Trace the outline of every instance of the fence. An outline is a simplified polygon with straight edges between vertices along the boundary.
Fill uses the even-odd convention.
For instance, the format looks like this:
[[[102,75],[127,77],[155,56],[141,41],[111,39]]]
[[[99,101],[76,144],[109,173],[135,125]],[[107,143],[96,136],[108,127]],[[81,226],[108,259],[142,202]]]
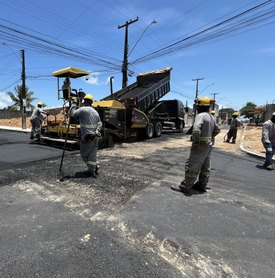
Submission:
[[[21,111],[8,110],[4,109],[0,109],[0,119],[4,119],[21,118],[22,116],[22,115]],[[54,108],[52,109],[46,109],[43,111],[48,112],[51,114],[56,115],[63,109],[61,108]],[[26,117],[30,117],[32,113],[32,111],[26,111]]]
[[[21,118],[22,116],[22,115],[21,111],[4,110],[0,110],[0,119],[6,119],[17,118]],[[26,111],[26,116],[28,117],[30,116],[32,112],[30,111]]]

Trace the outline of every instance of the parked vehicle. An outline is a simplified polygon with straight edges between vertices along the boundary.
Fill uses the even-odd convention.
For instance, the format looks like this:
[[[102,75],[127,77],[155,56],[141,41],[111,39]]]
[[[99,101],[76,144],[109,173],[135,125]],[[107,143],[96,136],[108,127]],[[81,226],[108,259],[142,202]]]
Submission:
[[[179,100],[175,99],[173,100],[164,100],[160,101],[156,104],[156,108],[153,111],[152,116],[151,114],[151,119],[161,121],[163,131],[176,131],[182,133],[185,126],[184,116],[185,114],[185,109],[183,103]]]

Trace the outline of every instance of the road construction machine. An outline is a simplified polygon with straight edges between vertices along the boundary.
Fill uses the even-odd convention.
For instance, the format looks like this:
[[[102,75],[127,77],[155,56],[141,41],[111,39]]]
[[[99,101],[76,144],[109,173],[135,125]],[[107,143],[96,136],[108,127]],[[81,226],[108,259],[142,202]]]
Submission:
[[[160,99],[170,91],[170,75],[172,68],[164,68],[166,69],[144,73],[137,76],[136,82],[98,101],[93,101],[93,106],[98,112],[103,123],[102,132],[102,137],[100,140],[100,146],[106,147],[110,146],[116,141],[124,141],[130,138],[148,139],[161,136],[162,130],[168,130],[182,132],[184,127],[184,109],[183,104],[179,100],[161,101]],[[48,116],[47,124],[42,128],[42,134],[41,141],[49,143],[62,143],[67,133],[67,145],[73,146],[77,146],[81,136],[79,123],[74,119],[69,119],[68,110],[74,104],[80,107],[82,103],[85,93],[80,89],[72,89],[71,84],[71,79],[87,76],[90,73],[74,67],[70,67],[55,71],[52,75],[57,77],[58,99],[63,99],[63,105],[59,112],[63,115],[61,118],[55,115]],[[63,79],[63,86],[59,85]]]

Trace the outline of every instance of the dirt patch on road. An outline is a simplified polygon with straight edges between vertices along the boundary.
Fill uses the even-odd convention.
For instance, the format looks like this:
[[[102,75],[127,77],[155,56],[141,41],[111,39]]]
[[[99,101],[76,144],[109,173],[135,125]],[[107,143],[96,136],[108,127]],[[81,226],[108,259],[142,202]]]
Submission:
[[[238,130],[237,139],[237,140],[236,144],[233,144],[224,142],[224,138],[226,135],[228,131],[228,129],[226,129],[222,130],[220,134],[216,137],[215,142],[215,147],[223,150],[236,153],[241,151],[240,146],[241,145],[242,145],[244,149],[261,155],[265,154],[265,150],[262,144],[261,139],[261,127],[249,126],[247,126],[243,129]]]
[[[124,143],[120,145],[119,144],[119,148],[115,148],[103,150],[102,151],[106,156],[129,157],[133,157],[137,159],[141,159],[149,154],[161,149],[170,149],[191,146],[190,136],[173,136],[169,137],[169,135],[160,137],[157,144],[155,141],[150,142],[150,140],[147,145],[142,142],[128,143],[130,144]],[[227,129],[222,129],[221,133],[216,136],[215,141],[214,148],[217,148],[227,152],[240,153],[241,151],[240,145],[242,144],[244,149],[254,152],[258,154],[264,154],[265,152],[261,142],[261,127],[247,127],[244,129],[240,129],[238,132],[236,144],[233,144],[224,142],[224,138],[229,130]]]

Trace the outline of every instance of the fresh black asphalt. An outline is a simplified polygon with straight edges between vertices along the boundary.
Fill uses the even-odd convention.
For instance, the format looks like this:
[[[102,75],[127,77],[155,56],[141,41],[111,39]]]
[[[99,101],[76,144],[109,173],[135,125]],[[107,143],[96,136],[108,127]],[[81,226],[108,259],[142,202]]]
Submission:
[[[89,180],[83,176],[71,176],[64,184],[56,183],[53,169],[58,167],[62,150],[44,146],[28,144],[28,134],[0,132],[0,215],[0,277],[265,277],[274,277],[275,217],[274,171],[267,171],[260,168],[261,160],[244,154],[236,155],[216,150],[212,152],[212,170],[208,193],[188,196],[171,190],[170,186],[181,181],[183,175],[184,163],[189,153],[189,148],[164,149],[143,159],[130,158],[120,159],[102,156],[102,174],[94,184],[89,184]],[[82,162],[78,154],[68,153],[73,159],[66,159],[65,165],[68,172],[78,171],[77,165]],[[101,213],[104,214],[103,220],[92,220]],[[153,140],[143,144],[154,144]],[[125,173],[132,174],[125,178]],[[83,201],[87,206],[81,207]]]

